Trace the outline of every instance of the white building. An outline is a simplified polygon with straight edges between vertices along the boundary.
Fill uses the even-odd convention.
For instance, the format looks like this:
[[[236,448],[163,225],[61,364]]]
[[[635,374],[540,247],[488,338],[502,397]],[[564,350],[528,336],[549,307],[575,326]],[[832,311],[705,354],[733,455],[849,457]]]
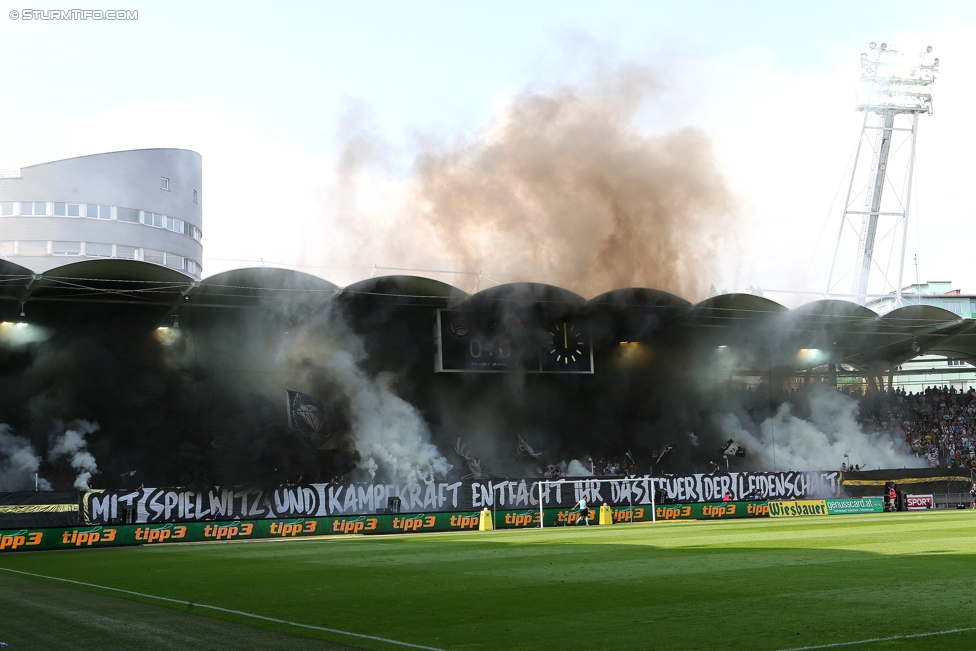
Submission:
[[[90,155],[26,167],[16,172],[0,173],[0,257],[39,274],[79,259],[112,258],[145,261],[174,269],[199,280],[202,270],[202,158],[197,152],[179,149],[145,149]]]
[[[958,357],[935,355],[921,355],[897,367],[893,385],[909,392],[919,392],[930,386],[948,386],[964,392],[971,387],[976,387],[976,370],[972,356],[962,354]],[[969,319],[976,318],[976,295],[962,293],[961,289],[952,289],[952,281],[929,281],[924,283],[916,283],[902,289],[902,304],[907,305],[919,305],[940,308],[960,317]],[[886,315],[896,308],[895,291],[869,300],[864,305],[882,315]]]

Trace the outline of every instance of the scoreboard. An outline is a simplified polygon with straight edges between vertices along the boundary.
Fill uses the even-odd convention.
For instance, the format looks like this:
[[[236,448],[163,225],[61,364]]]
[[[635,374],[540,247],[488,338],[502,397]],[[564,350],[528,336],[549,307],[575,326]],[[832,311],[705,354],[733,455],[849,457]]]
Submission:
[[[435,312],[434,327],[435,372],[504,372],[593,374],[593,369],[590,321],[584,316],[544,318],[444,309]]]

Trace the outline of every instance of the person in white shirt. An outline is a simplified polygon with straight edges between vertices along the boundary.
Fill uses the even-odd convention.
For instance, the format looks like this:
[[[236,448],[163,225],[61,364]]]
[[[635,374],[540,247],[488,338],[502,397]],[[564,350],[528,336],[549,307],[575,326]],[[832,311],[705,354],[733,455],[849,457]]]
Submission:
[[[587,506],[586,498],[582,497],[576,505],[579,509],[580,513],[580,519],[577,520],[576,525],[578,526],[581,521],[585,522],[586,526],[589,526],[588,518],[589,514],[589,510]]]

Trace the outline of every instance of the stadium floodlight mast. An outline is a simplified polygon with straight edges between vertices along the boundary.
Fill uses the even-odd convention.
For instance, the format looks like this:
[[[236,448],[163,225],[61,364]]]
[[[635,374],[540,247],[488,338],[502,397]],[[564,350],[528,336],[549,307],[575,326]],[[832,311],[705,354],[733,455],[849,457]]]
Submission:
[[[828,297],[847,274],[834,281],[837,260],[846,226],[852,227],[860,219],[852,292],[858,304],[864,304],[867,296],[868,281],[872,267],[876,266],[885,278],[885,291],[890,284],[886,271],[876,261],[875,250],[878,240],[879,217],[895,223],[881,237],[891,236],[891,251],[893,255],[899,229],[901,234],[901,244],[898,260],[897,282],[893,287],[896,298],[896,307],[902,305],[902,289],[908,221],[919,114],[933,114],[932,97],[928,88],[936,81],[940,59],[931,57],[932,46],[915,55],[910,55],[884,43],[878,45],[872,41],[869,46],[873,54],[861,53],[861,87],[857,95],[856,109],[864,115],[836,246],[824,296]],[[892,172],[896,156],[901,156],[900,186]],[[869,169],[861,155],[865,142],[871,150]],[[892,148],[893,139],[901,139],[900,143]],[[907,142],[907,151],[902,151]]]

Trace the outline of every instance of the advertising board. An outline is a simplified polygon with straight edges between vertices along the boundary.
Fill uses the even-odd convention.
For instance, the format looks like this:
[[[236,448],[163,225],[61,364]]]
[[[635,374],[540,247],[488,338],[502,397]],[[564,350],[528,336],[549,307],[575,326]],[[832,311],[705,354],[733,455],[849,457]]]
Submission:
[[[855,498],[847,498],[829,499],[825,500],[827,507],[828,515],[854,514],[867,513],[880,513],[884,511],[883,505],[883,501],[881,497],[859,497]]]
[[[825,500],[800,500],[796,501],[791,501],[769,502],[769,517],[795,517],[817,515],[828,515],[827,504]]]
[[[384,514],[313,518],[294,518],[124,525],[100,525],[53,528],[30,528],[0,531],[0,552],[51,549],[86,548],[129,545],[152,545],[165,543],[244,540],[267,538],[299,538],[311,536],[466,531],[478,531],[481,511],[403,514]],[[658,521],[765,517],[768,512],[765,502],[727,502],[661,505],[656,511]],[[492,518],[495,529],[539,528],[539,510],[521,510],[495,510]],[[649,506],[611,507],[613,523],[652,521],[653,512]],[[565,508],[544,510],[545,527],[574,526],[580,518],[578,510]],[[591,524],[596,525],[596,508],[591,513]]]
[[[921,510],[934,508],[934,496],[930,494],[924,495],[907,495],[905,499],[906,507],[909,510]]]

